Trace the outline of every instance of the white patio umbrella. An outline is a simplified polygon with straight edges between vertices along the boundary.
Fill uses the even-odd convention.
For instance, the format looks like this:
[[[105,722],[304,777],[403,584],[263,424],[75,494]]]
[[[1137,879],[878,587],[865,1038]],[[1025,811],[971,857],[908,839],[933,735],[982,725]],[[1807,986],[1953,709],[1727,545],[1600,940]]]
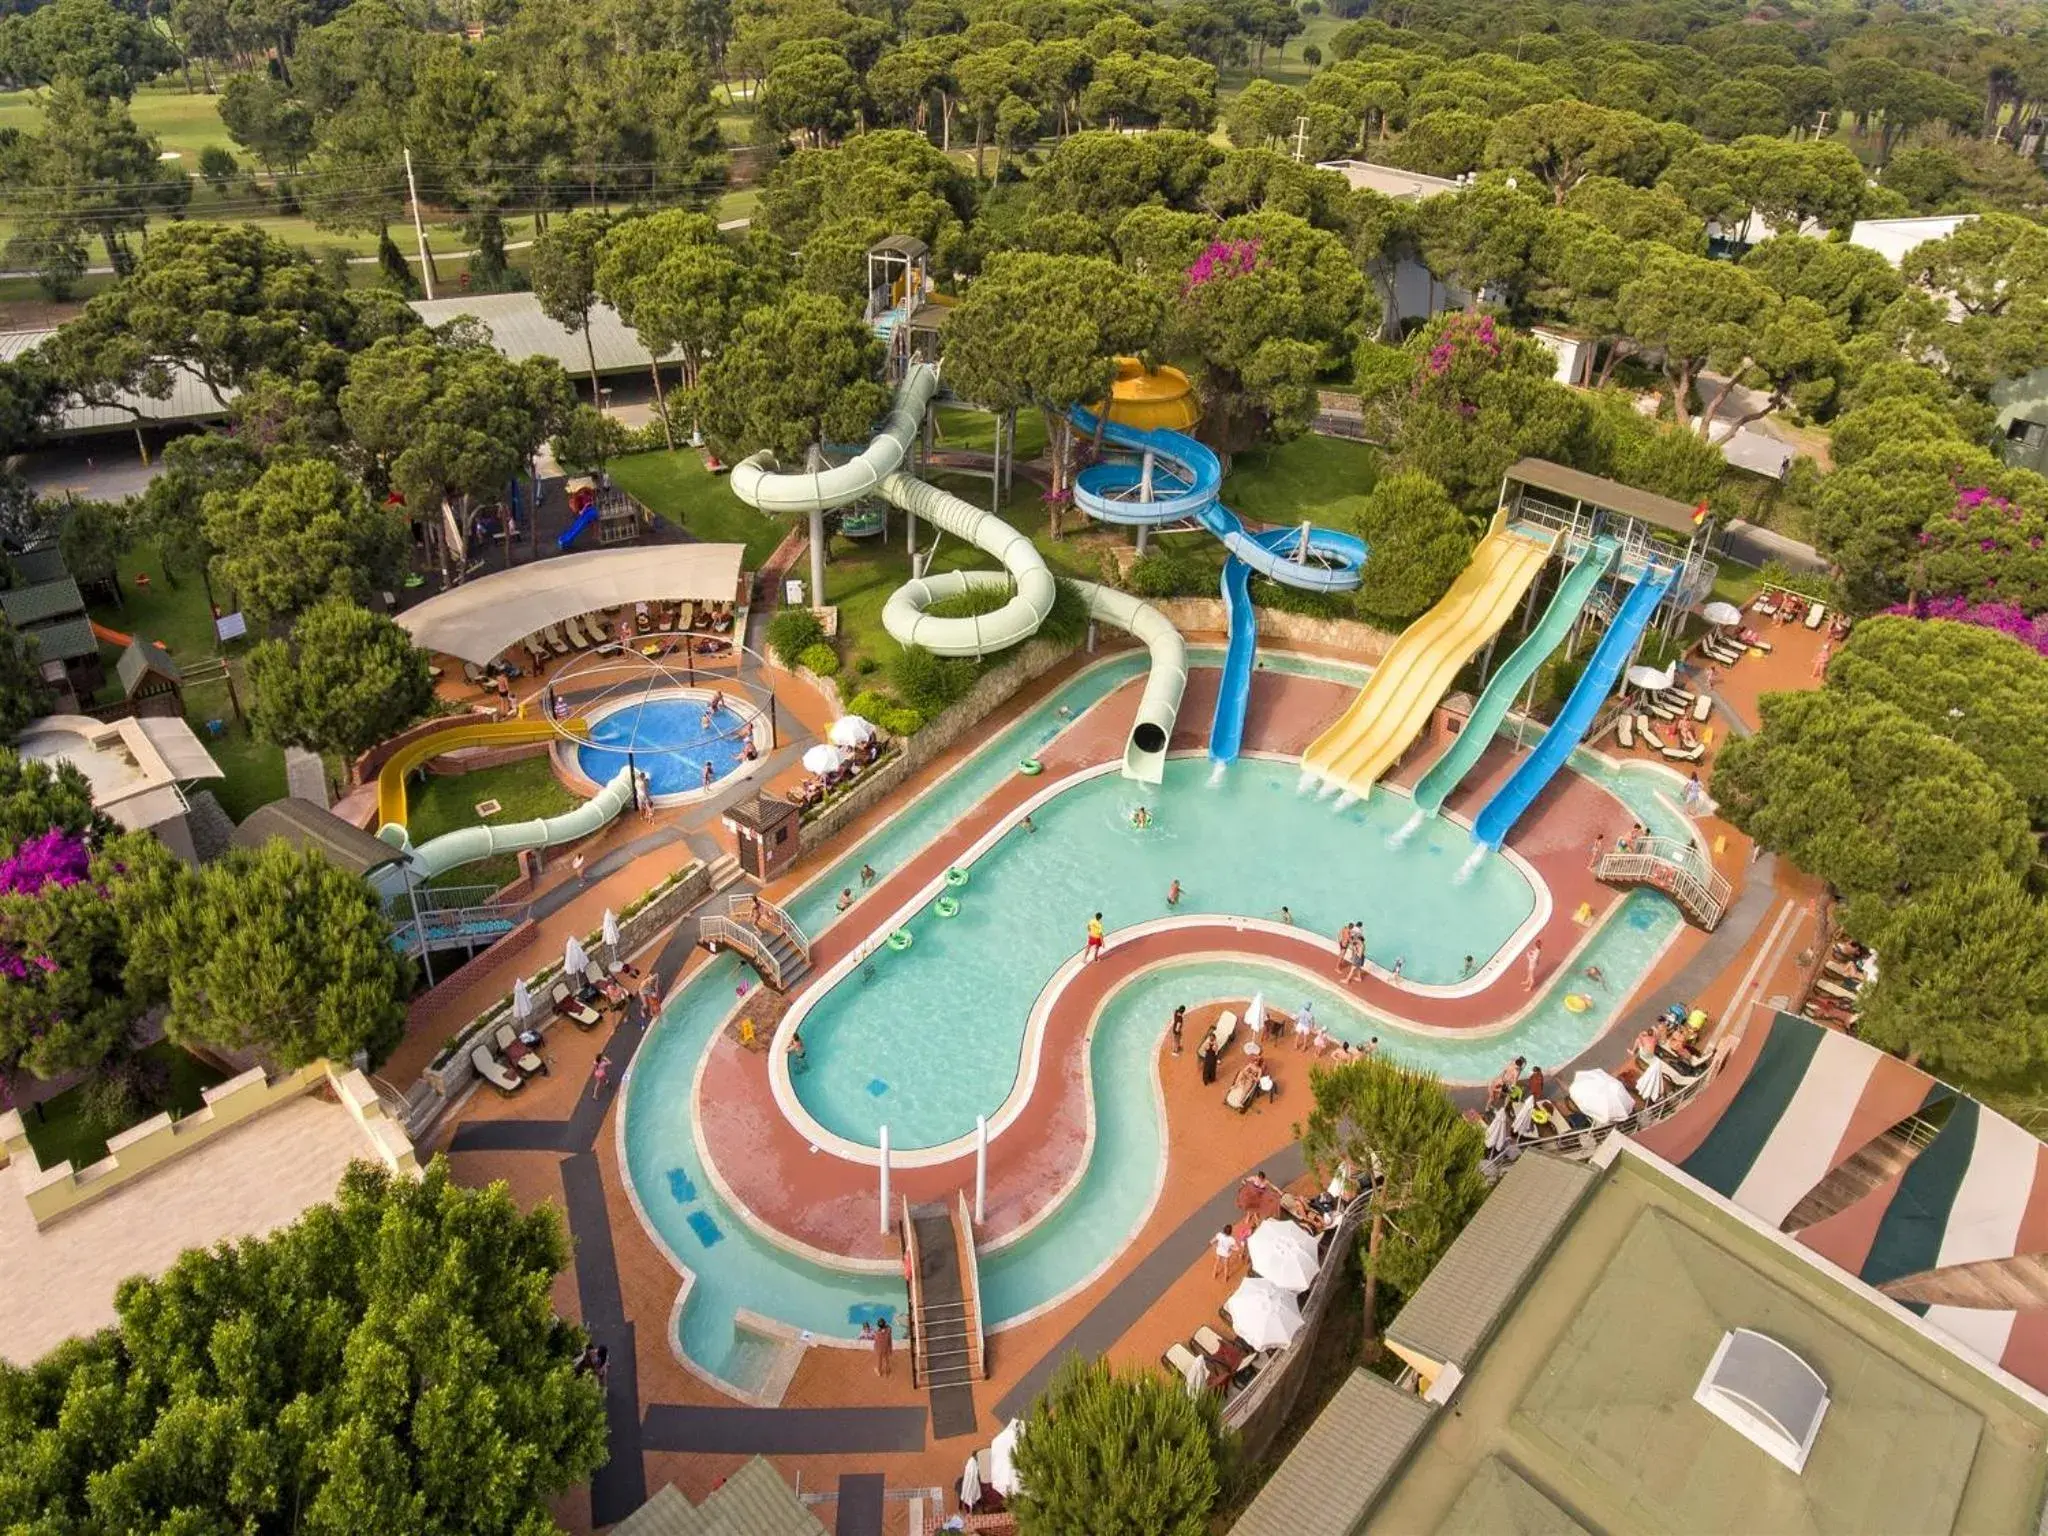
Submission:
[[[801,761],[805,770],[813,774],[824,775],[837,771],[843,765],[843,758],[838,749],[828,743],[819,743],[806,750]]]
[[[1509,1106],[1504,1102],[1486,1123],[1484,1145],[1488,1154],[1500,1154],[1511,1142]]]
[[[1015,1466],[1016,1449],[1024,1433],[1023,1420],[1014,1418],[995,1436],[991,1446],[991,1463],[989,1486],[1006,1500],[1015,1497],[1023,1488]]]
[[[1265,1006],[1262,992],[1255,994],[1247,1008],[1245,1018],[1246,1027],[1255,1038],[1264,1033],[1265,1025]]]
[[[1271,1281],[1253,1276],[1243,1281],[1225,1304],[1224,1309],[1240,1337],[1255,1351],[1278,1349],[1288,1346],[1304,1325],[1294,1294]]]
[[[1525,1096],[1516,1102],[1514,1108],[1511,1129],[1516,1138],[1529,1135],[1534,1130],[1534,1116],[1537,1100],[1532,1097]]]
[[[1318,1246],[1314,1236],[1291,1220],[1268,1219],[1255,1229],[1247,1243],[1247,1249],[1254,1274],[1292,1292],[1307,1290],[1319,1268]]]
[[[607,947],[616,952],[621,942],[619,923],[613,911],[607,907],[602,916],[602,939]]]
[[[568,939],[565,945],[563,964],[564,974],[569,977],[581,977],[589,962],[589,956],[578,939],[572,935]]]
[[[970,1509],[980,1500],[982,1493],[980,1474],[976,1456],[971,1454],[967,1457],[960,1483],[959,1498],[963,1507]]]
[[[1609,1073],[1600,1069],[1590,1069],[1575,1073],[1569,1095],[1574,1104],[1596,1124],[1608,1124],[1625,1118],[1635,1110],[1634,1100],[1627,1087]]]
[[[1726,601],[1716,600],[1703,605],[1699,611],[1701,618],[1711,626],[1724,627],[1740,623],[1742,616],[1741,609]]]
[[[875,737],[876,729],[872,723],[858,715],[844,715],[833,722],[828,731],[828,738],[833,744],[843,747],[854,747],[862,744]]]
[[[1650,693],[1660,692],[1671,687],[1676,678],[1676,667],[1661,669],[1638,663],[1627,670],[1626,679],[1629,685]]]
[[[1645,1103],[1650,1103],[1663,1096],[1669,1086],[1670,1073],[1662,1057],[1653,1055],[1638,1077],[1635,1090]]]
[[[516,980],[512,996],[512,1010],[515,1021],[523,1023],[529,1019],[533,1011],[533,1004],[527,980],[522,977]]]

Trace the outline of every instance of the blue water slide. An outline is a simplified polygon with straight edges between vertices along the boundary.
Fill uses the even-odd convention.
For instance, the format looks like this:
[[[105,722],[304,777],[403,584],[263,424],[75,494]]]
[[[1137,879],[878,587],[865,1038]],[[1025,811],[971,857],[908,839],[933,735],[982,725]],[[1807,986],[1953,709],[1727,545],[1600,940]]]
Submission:
[[[593,500],[572,522],[558,538],[558,548],[565,551],[598,520],[600,514],[597,502]]]
[[[1635,584],[1558,716],[1536,748],[1483,807],[1473,825],[1474,840],[1490,848],[1499,848],[1511,829],[1583,739],[1607,695],[1614,689],[1652,615],[1676,579],[1677,570],[1651,566]]]
[[[1209,745],[1211,759],[1226,764],[1239,755],[1255,653],[1255,611],[1248,592],[1251,572],[1302,590],[1337,591],[1356,588],[1367,553],[1366,543],[1351,534],[1315,527],[1253,530],[1218,500],[1223,466],[1214,451],[1187,434],[1166,429],[1140,429],[1098,420],[1094,413],[1076,407],[1070,415],[1077,430],[1091,437],[1100,430],[1104,441],[1123,453],[1153,454],[1153,474],[1147,488],[1142,460],[1112,459],[1086,466],[1075,479],[1075,503],[1091,519],[1122,526],[1152,527],[1185,520],[1196,521],[1222,543],[1229,555],[1220,580],[1229,623],[1229,639]]]

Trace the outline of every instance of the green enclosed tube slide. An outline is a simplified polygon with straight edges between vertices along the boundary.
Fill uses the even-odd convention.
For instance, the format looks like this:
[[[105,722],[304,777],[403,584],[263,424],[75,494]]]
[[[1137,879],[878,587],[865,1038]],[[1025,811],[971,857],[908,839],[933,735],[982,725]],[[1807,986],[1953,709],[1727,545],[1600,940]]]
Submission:
[[[411,845],[405,827],[390,823],[379,830],[380,839],[410,854],[409,869],[420,880],[430,880],[449,869],[494,855],[551,847],[579,840],[604,828],[634,801],[634,786],[630,767],[624,767],[591,799],[563,814],[524,822],[464,827],[431,839],[416,848]]]

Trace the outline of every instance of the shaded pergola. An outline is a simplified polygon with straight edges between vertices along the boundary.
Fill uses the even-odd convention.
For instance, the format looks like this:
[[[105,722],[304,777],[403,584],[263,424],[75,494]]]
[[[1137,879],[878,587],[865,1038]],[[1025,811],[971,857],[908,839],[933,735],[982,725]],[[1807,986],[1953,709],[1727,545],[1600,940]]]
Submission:
[[[744,545],[693,543],[595,551],[553,558],[472,579],[399,614],[397,621],[421,648],[482,666],[533,632],[589,612],[643,602],[740,603]]]

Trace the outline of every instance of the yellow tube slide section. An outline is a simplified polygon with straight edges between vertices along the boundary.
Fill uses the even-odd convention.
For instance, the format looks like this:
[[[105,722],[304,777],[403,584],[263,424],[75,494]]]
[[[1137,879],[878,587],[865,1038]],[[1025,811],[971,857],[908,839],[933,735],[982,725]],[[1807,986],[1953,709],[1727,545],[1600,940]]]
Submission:
[[[1303,759],[1303,769],[1323,782],[1361,798],[1399,762],[1462,667],[1506,623],[1549,557],[1553,539],[1525,529],[1509,529],[1497,519],[1495,528],[1480,542],[1467,566],[1442,599],[1398,637],[1344,716],[1312,743]]]
[[[447,753],[468,748],[517,746],[553,740],[559,734],[551,722],[537,718],[517,718],[500,721],[451,719],[446,729],[431,733],[403,746],[388,759],[378,774],[378,825],[405,827],[408,809],[406,783],[411,772],[426,761]],[[568,722],[563,729],[572,736],[586,736],[588,727],[583,720]]]

